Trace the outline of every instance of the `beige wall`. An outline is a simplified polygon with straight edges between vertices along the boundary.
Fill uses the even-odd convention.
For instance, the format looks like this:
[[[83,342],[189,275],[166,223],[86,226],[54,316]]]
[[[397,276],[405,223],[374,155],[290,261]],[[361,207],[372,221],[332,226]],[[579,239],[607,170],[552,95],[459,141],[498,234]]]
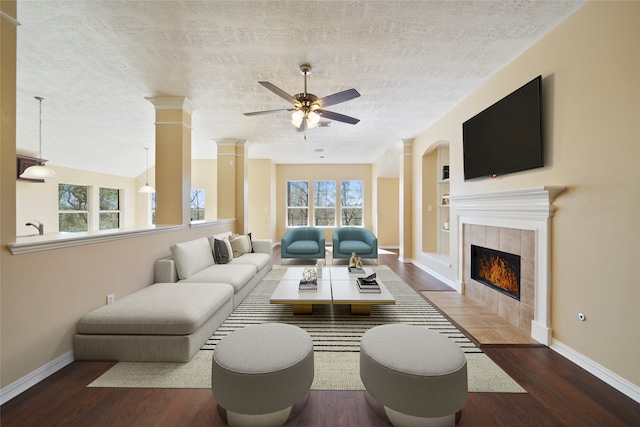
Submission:
[[[421,198],[422,155],[440,140],[450,140],[451,195],[458,195],[551,185],[567,186],[568,190],[554,202],[557,210],[552,220],[551,302],[553,338],[558,347],[567,347],[633,384],[640,385],[640,287],[638,281],[640,270],[640,222],[637,215],[640,210],[640,130],[638,125],[640,116],[640,2],[597,2],[592,0],[493,77],[440,120],[415,139],[415,182],[421,184],[414,189],[416,199]],[[540,74],[543,78],[543,109],[546,166],[540,169],[502,176],[496,179],[481,179],[464,183],[462,172],[462,122]],[[458,281],[457,225],[452,215],[451,268],[445,270],[424,255],[419,257],[418,262]],[[421,235],[422,214],[416,202],[415,219],[417,235]],[[577,312],[585,313],[588,321],[578,322]]]
[[[58,184],[66,184],[85,185],[90,187],[89,205],[94,206],[99,206],[98,188],[116,188],[121,190],[121,228],[130,228],[136,226],[136,207],[138,191],[135,179],[55,166],[49,166],[58,176],[58,180],[48,180],[43,183],[38,183],[16,180],[16,231],[18,236],[33,234],[38,232],[34,228],[25,226],[26,222],[36,220],[45,224],[45,234],[58,233]],[[90,222],[92,230],[98,230],[98,210],[93,210],[94,215]]]
[[[378,247],[398,248],[400,240],[399,237],[399,203],[400,183],[398,178],[377,178],[377,219],[379,225],[377,229]]]
[[[438,232],[438,228],[437,217],[438,213],[437,186],[436,182],[437,172],[437,151],[434,150],[422,156],[421,175],[420,177],[422,185],[422,207],[421,211],[422,219],[422,252],[436,252],[438,248],[437,236]]]
[[[286,182],[290,180],[306,180],[310,181],[310,189],[313,189],[313,180],[362,180],[364,183],[364,202],[365,206],[364,211],[364,227],[372,230],[372,186],[371,165],[367,164],[311,165],[295,165],[281,164],[276,167],[277,173],[276,196],[276,237],[274,240],[279,242],[286,229]],[[332,240],[332,235],[334,228],[325,228],[325,235],[326,243],[329,244]]]

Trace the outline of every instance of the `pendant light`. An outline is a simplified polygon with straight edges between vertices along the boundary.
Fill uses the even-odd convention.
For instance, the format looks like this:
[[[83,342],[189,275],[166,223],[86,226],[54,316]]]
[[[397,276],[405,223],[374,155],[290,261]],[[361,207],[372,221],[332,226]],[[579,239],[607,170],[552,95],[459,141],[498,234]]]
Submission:
[[[148,152],[149,148],[145,146],[146,154],[146,181],[145,185],[140,188],[139,191],[141,193],[151,193],[156,192],[154,188],[148,184],[149,180],[148,179],[149,161]]]
[[[39,101],[39,143],[38,164],[28,167],[20,176],[21,178],[34,179],[56,179],[57,177],[56,173],[51,168],[47,168],[44,164],[45,162],[42,158],[42,104],[43,98],[38,96],[33,97]]]

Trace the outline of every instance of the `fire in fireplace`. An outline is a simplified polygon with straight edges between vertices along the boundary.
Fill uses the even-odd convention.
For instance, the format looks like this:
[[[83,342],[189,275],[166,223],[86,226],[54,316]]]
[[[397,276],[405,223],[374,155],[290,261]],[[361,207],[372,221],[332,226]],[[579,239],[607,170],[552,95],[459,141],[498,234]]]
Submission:
[[[474,245],[471,245],[471,278],[486,285],[515,299],[520,300],[520,256]]]

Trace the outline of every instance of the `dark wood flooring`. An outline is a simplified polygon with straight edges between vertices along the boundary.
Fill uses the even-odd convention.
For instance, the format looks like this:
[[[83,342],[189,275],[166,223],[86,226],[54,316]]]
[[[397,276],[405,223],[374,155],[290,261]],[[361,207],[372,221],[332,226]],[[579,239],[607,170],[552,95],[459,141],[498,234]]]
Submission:
[[[640,426],[640,405],[548,348],[540,346],[489,346],[482,350],[527,390],[528,394],[482,393],[470,393],[458,427],[478,426]],[[225,425],[217,413],[215,399],[209,389],[155,389],[87,388],[88,384],[112,366],[115,362],[74,362],[0,407],[0,423],[1,427],[54,426],[196,426],[216,427]],[[370,410],[361,391],[311,391],[307,406],[301,414],[288,422],[286,426],[346,426],[389,426]],[[416,289],[423,290],[443,289],[443,284],[413,265],[400,263],[396,254],[380,256],[380,264],[386,264],[404,280]],[[274,263],[280,263],[278,246],[274,252]]]

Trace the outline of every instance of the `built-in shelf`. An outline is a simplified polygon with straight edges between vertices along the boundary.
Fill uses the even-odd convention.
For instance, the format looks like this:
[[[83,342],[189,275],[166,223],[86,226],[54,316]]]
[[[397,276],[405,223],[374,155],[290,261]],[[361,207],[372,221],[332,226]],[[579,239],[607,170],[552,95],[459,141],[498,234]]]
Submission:
[[[437,173],[439,174],[436,181],[437,185],[438,206],[437,213],[437,224],[439,232],[438,237],[437,252],[442,256],[449,257],[449,225],[450,221],[449,202],[450,187],[449,170],[449,148],[447,145],[438,147],[437,158]]]

